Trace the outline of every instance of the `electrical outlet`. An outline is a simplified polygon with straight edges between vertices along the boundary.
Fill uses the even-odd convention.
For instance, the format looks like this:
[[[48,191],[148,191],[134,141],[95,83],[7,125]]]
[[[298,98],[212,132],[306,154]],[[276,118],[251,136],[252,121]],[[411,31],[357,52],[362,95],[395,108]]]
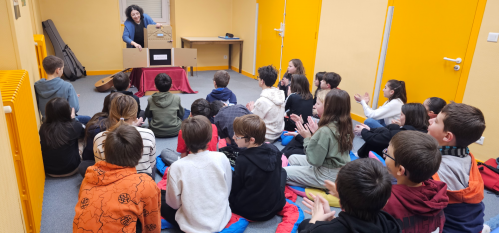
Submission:
[[[227,59],[227,55],[224,55],[224,59]]]
[[[484,141],[484,137],[483,136],[478,140],[475,142],[478,144],[483,145]]]

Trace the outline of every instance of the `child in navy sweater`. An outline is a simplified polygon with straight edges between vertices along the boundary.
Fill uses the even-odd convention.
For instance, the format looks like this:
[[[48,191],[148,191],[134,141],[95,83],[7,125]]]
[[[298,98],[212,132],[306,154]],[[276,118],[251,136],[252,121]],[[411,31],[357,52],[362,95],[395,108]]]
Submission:
[[[214,85],[215,89],[213,89],[211,93],[207,95],[206,100],[211,103],[212,102],[216,100],[218,100],[229,105],[236,105],[237,103],[237,99],[235,95],[231,90],[227,88],[227,86],[230,80],[230,76],[228,72],[223,70],[220,70],[215,73],[213,81],[214,81]]]

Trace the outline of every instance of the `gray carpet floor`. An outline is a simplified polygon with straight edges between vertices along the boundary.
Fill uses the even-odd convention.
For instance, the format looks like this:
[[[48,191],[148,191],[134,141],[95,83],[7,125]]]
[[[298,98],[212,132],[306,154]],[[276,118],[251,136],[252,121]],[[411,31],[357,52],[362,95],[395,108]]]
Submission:
[[[43,205],[41,231],[43,233],[48,233],[71,232],[73,218],[75,213],[74,208],[78,200],[79,189],[82,179],[78,174],[67,178],[46,178]],[[104,93],[99,93],[94,88],[94,83],[105,76],[87,76],[72,83],[76,91],[80,96],[79,100],[80,104],[80,108],[79,115],[87,115],[91,116],[101,110],[104,98],[110,92]],[[231,80],[228,86],[236,95],[239,103],[244,105],[250,101],[254,101],[258,98],[261,91],[256,80],[249,78],[229,69]],[[193,101],[200,98],[206,98],[213,88],[213,76],[216,71],[204,71],[200,72],[195,72],[193,77],[188,77],[192,89],[199,92],[196,94],[179,94],[183,107],[189,109]],[[275,232],[278,224],[281,220],[281,217],[277,216],[266,222],[251,222],[245,232],[248,233],[260,233]],[[485,222],[499,214],[499,209],[492,206],[499,206],[499,196],[485,191],[484,205],[486,206],[485,211]],[[156,145],[158,153],[165,148],[176,150],[177,142],[177,138],[156,138]],[[364,143],[362,139],[356,137],[354,141],[354,152]],[[140,98],[142,110],[146,108],[148,95]],[[296,202],[303,210],[302,198],[298,197]],[[157,183],[161,180],[161,176],[157,173],[155,179]],[[279,149],[283,148],[280,142],[274,143]],[[341,210],[337,208],[330,208],[338,214]],[[174,230],[167,230],[161,232],[181,232]],[[130,88],[130,91],[137,92],[137,88]],[[305,218],[310,218],[310,215],[305,214]],[[359,122],[354,122],[355,126]],[[143,127],[147,126],[146,122]]]

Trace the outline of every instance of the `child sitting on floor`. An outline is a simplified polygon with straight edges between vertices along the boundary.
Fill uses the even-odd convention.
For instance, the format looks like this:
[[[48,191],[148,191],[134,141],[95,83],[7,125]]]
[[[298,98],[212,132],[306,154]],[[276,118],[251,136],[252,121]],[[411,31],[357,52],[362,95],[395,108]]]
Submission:
[[[41,125],[39,133],[42,152],[43,164],[46,174],[53,177],[65,177],[75,174],[80,163],[80,158],[78,144],[78,139],[83,137],[84,131],[82,124],[74,119],[74,109],[70,108],[68,101],[59,97],[57,97],[50,100],[46,105],[44,123]]]
[[[271,65],[269,66],[261,67],[257,70],[259,74],[258,79],[258,83],[262,90],[260,97],[256,102],[250,102],[245,106],[248,110],[257,115],[264,120],[267,128],[266,137],[265,136],[267,142],[273,142],[279,138],[284,128],[285,104],[285,96],[283,91],[273,87],[277,79],[277,70]]]
[[[161,207],[161,214],[166,221],[185,232],[219,232],[226,226],[232,215],[228,200],[231,189],[232,181],[232,171],[228,160],[224,154],[217,152],[213,152],[207,151],[207,144],[211,141],[212,135],[212,129],[211,124],[206,117],[198,115],[187,119],[182,123],[182,136],[191,154],[173,163],[170,167],[167,174],[167,184],[166,191],[162,191],[162,200],[165,200]]]
[[[128,90],[130,86],[130,80],[128,75],[123,72],[119,72],[113,76],[113,84],[117,92],[130,96],[137,102],[138,106],[137,114],[137,118],[141,118],[144,119],[145,117],[145,112],[141,109],[139,97],[138,97]]]
[[[229,198],[230,205],[232,212],[250,220],[257,221],[266,221],[270,219],[283,209],[286,202],[284,194],[284,190],[286,181],[286,173],[282,167],[281,154],[279,150],[273,144],[265,143],[265,137],[266,127],[264,122],[257,115],[251,114],[234,119],[234,133],[233,138],[239,148],[247,148],[239,153],[233,175],[232,182],[232,189]],[[265,189],[265,193],[260,191]]]
[[[382,127],[387,125],[392,124],[400,119],[401,108],[407,101],[406,89],[404,81],[393,80],[389,80],[384,87],[383,92],[384,97],[388,99],[382,106],[376,109],[373,109],[368,105],[370,100],[369,94],[366,92],[362,98],[359,94],[355,94],[354,98],[357,102],[361,104],[364,110],[364,113],[367,118],[363,123],[368,126],[372,129]]]
[[[103,146],[106,152],[106,161],[101,161],[88,168],[86,175],[81,184],[75,211],[76,212],[73,223],[73,232],[132,232],[157,233],[161,232],[160,203],[160,192],[154,181],[147,174],[138,174],[135,168],[141,159],[143,147],[141,135],[135,127],[127,125],[122,119],[111,131],[107,132],[107,138]]]
[[[169,92],[172,84],[171,78],[166,73],[160,73],[155,78],[155,86],[159,91],[148,98],[148,104],[145,111],[145,116],[150,119],[149,127],[154,133],[155,137],[173,137],[178,135],[184,114],[184,109],[182,106],[180,97]]]
[[[38,107],[38,109],[42,116],[42,121],[45,116],[45,107],[48,101],[56,97],[60,97],[67,100],[71,108],[74,108],[75,114],[75,119],[85,125],[90,119],[90,117],[81,115],[80,116],[76,115],[79,110],[79,102],[78,98],[79,96],[76,92],[72,84],[61,79],[63,74],[64,66],[64,61],[58,57],[50,55],[44,58],[42,63],[44,70],[47,74],[47,78],[38,80],[34,85]]]
[[[382,155],[383,150],[388,147],[390,141],[393,136],[402,131],[409,130],[419,131],[427,134],[428,124],[429,126],[428,116],[423,105],[419,103],[409,103],[402,106],[399,124],[392,124],[382,127],[371,129],[366,124],[357,125],[354,130],[354,132],[357,136],[361,136],[366,143],[357,151],[359,158],[367,158],[371,150],[379,155]]]
[[[199,115],[209,118],[211,112],[210,105],[207,100],[203,99],[197,99],[193,103],[192,102],[190,115],[191,117]],[[187,147],[185,142],[182,137],[182,132],[180,129],[178,137],[177,152],[181,153],[181,158],[182,158],[188,155],[189,151]],[[217,127],[213,124],[212,125],[212,137],[210,142],[209,142],[207,150],[210,151],[217,151],[218,135]]]
[[[126,124],[136,126],[140,122],[136,117],[136,113],[137,109],[136,102],[132,97],[125,95],[121,95],[114,98],[111,104],[111,107],[109,115],[110,127],[111,129],[122,121]],[[145,173],[152,177],[155,173],[156,167],[156,143],[154,134],[151,130],[139,127],[135,127],[142,137],[143,145],[142,157],[136,167],[137,173]],[[97,162],[106,160],[104,145],[105,139],[106,141],[108,131],[99,133],[95,136],[93,149],[96,163]],[[88,169],[86,169],[86,170],[88,174]]]
[[[350,97],[346,91],[334,89],[327,94],[324,105],[324,113],[321,117],[319,124],[305,124],[307,125],[296,124],[298,132],[304,139],[305,154],[294,154],[289,157],[289,166],[284,168],[287,173],[287,185],[306,187],[325,188],[324,181],[329,180],[334,181],[341,167],[350,162],[350,158],[349,153],[353,145],[353,136],[352,121],[350,115]]]
[[[312,113],[314,102],[313,96],[310,92],[308,79],[303,75],[293,74],[290,87],[290,92],[291,92],[286,100],[285,107],[287,118],[285,118],[285,131],[294,131],[296,127],[295,125],[295,121],[289,118],[293,114],[298,116],[301,118],[301,122],[304,122],[310,116],[312,116]]]
[[[451,102],[442,109],[428,129],[428,133],[438,141],[442,157],[441,165],[437,173],[433,177],[434,180],[446,182],[447,186],[447,194],[449,197],[449,204],[444,210],[446,220],[443,232],[472,232],[474,233],[482,231],[484,220],[484,205],[482,201],[484,197],[484,183],[478,168],[474,157],[470,152],[468,146],[480,138],[485,129],[485,120],[483,114],[479,109],[469,105]]]
[[[397,180],[397,184],[392,186],[392,195],[383,209],[397,219],[403,231],[407,233],[412,232],[442,232],[444,226],[445,218],[443,210],[448,204],[447,187],[445,183],[431,179],[431,176],[437,172],[439,168],[442,156],[438,148],[438,144],[436,140],[428,134],[415,131],[403,131],[395,135],[390,142],[390,144],[385,152],[387,169]]]
[[[431,120],[432,119],[437,117],[437,116],[445,105],[447,104],[446,101],[438,97],[433,97],[426,99],[423,104],[425,107],[427,111],[427,113]]]
[[[305,220],[298,226],[298,231],[302,233],[327,233],[331,232],[338,233],[360,232],[379,233],[400,233],[401,229],[395,218],[382,210],[390,197],[391,193],[391,177],[384,166],[378,161],[374,159],[368,158],[354,160],[343,167],[339,172],[335,183],[326,180],[326,185],[332,195],[338,197],[342,211],[335,217],[335,210],[331,212],[328,201],[324,197],[311,195],[315,200],[304,199],[303,204],[308,207],[312,211],[305,211],[313,217]]]
[[[207,95],[206,100],[210,103],[216,100],[218,100],[229,105],[233,105],[237,104],[237,99],[235,95],[231,90],[227,88],[227,84],[228,85],[230,80],[230,76],[228,72],[224,70],[220,70],[215,73],[213,81],[215,89],[213,89],[211,93]]]

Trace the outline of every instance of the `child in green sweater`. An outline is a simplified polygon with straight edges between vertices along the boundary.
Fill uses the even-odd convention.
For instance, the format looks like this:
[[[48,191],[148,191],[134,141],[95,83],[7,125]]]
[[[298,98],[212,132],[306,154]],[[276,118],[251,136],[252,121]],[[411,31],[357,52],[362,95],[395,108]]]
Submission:
[[[325,188],[324,184],[325,180],[330,180],[334,182],[340,168],[350,161],[349,152],[352,148],[353,138],[352,120],[350,116],[350,111],[351,107],[349,94],[345,91],[337,89],[333,89],[327,94],[324,103],[318,100],[315,107],[321,118],[318,125],[311,121],[306,125],[296,124],[296,129],[300,135],[304,138],[305,155],[294,154],[289,157],[289,166],[285,168],[287,175],[287,185],[306,187]]]

